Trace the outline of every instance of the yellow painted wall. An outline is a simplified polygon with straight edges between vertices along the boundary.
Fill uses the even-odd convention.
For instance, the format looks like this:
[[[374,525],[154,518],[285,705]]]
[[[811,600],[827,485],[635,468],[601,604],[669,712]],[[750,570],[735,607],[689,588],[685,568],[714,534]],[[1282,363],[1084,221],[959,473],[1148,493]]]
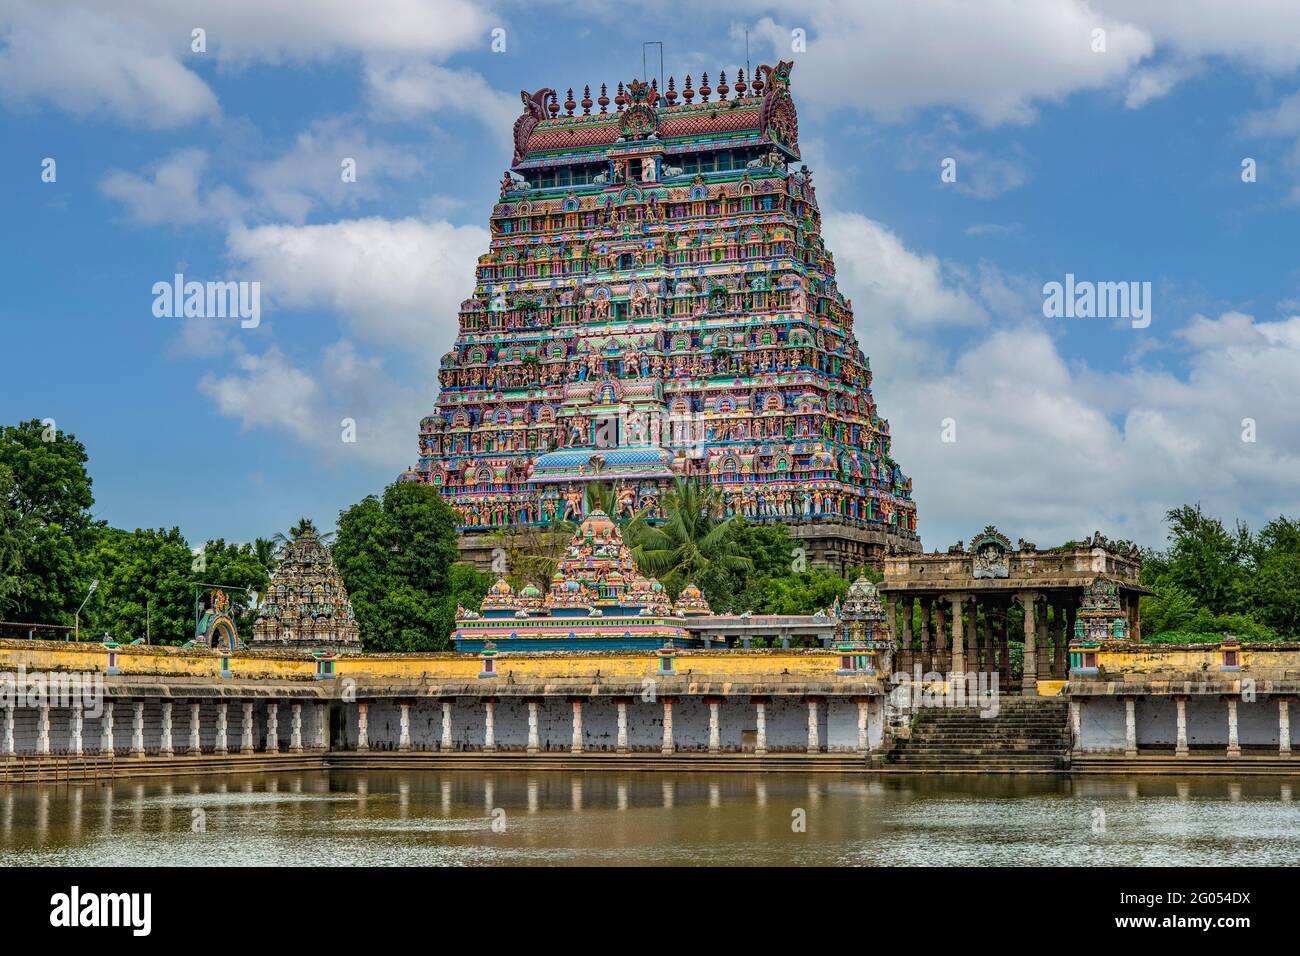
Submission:
[[[0,642],[0,670],[14,671],[21,666],[31,671],[107,672],[109,651],[101,643],[4,640]],[[205,649],[137,645],[118,647],[117,666],[121,675],[144,675],[198,677],[206,676],[219,677],[221,670],[221,654]],[[305,657],[277,656],[260,653],[231,655],[231,672],[235,678],[315,679],[315,661]]]
[[[657,655],[652,652],[633,652],[567,653],[552,652],[529,654],[497,654],[496,671],[503,676],[510,673],[521,679],[540,679],[576,676],[638,677],[654,674],[658,667]],[[833,652],[814,653],[743,651],[692,653],[684,651],[676,656],[676,674],[706,675],[723,679],[733,676],[749,675],[826,677],[834,675],[840,657]],[[479,655],[457,654],[420,656],[366,656],[341,658],[336,665],[339,675],[405,678],[477,678],[483,666]]]
[[[676,656],[676,673],[719,679],[748,676],[827,678],[834,675],[840,656],[832,651],[739,650],[735,651],[683,651]],[[578,676],[641,677],[657,672],[658,656],[650,651],[628,652],[582,652],[499,653],[496,666],[500,675],[512,674],[521,679],[542,679]],[[409,679],[476,679],[483,665],[480,655],[443,653],[439,654],[377,654],[340,657],[334,665],[338,676]],[[42,641],[0,640],[0,670],[57,671],[102,672],[107,669],[108,651],[101,644]],[[205,649],[150,646],[124,646],[117,649],[120,674],[218,678],[221,654]],[[315,679],[316,661],[305,653],[256,651],[229,655],[233,678]]]
[[[1197,672],[1218,673],[1223,660],[1222,651],[1215,645],[1178,646],[1174,645],[1130,645],[1119,647],[1103,645],[1098,652],[1098,665],[1109,673],[1142,674],[1164,672]],[[1244,647],[1239,652],[1239,660],[1243,670],[1262,672],[1300,669],[1300,648],[1268,649]]]

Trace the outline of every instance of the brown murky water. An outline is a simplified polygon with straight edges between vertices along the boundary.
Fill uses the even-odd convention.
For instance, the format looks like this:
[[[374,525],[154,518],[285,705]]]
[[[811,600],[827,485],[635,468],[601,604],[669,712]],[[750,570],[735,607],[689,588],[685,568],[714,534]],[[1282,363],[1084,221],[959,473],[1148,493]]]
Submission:
[[[368,865],[537,865],[560,864],[774,865],[1153,864],[1200,865],[1293,864],[1300,859],[1300,778],[1104,778],[741,774],[374,772],[317,772],[167,778],[82,785],[0,786],[0,865]]]

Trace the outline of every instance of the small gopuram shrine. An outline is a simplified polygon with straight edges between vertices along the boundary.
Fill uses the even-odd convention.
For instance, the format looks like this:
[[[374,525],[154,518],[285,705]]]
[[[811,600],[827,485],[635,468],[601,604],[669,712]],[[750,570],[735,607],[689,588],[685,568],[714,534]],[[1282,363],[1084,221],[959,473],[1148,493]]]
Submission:
[[[713,614],[700,589],[691,583],[683,588],[674,605],[660,581],[638,575],[631,553],[615,523],[603,511],[593,511],[582,521],[558,567],[546,594],[530,583],[515,591],[503,577],[487,593],[477,613],[459,607],[453,639],[457,650],[478,653],[488,650],[597,650],[705,646],[684,627],[685,619]]]
[[[286,547],[268,586],[254,625],[252,643],[255,648],[284,647],[326,651],[359,651],[361,647],[358,625],[344,585],[327,548],[312,530],[299,533]]]
[[[892,456],[890,426],[873,401],[871,367],[855,336],[852,304],[837,287],[834,259],[824,243],[813,175],[800,161],[797,114],[790,90],[791,62],[754,70],[675,81],[618,83],[616,90],[521,93],[523,112],[514,125],[514,154],[490,218],[490,248],[478,260],[472,295],[460,305],[458,337],[441,362],[437,408],[420,422],[418,464],[401,477],[435,484],[459,515],[462,551],[485,564],[497,542],[488,531],[580,519],[586,482],[603,481],[615,486],[618,515],[660,516],[662,495],[676,477],[702,477],[721,489],[727,513],[784,524],[803,542],[810,562],[839,569],[882,561],[887,550],[919,551],[912,483]]]
[[[1011,607],[1018,603],[1024,616],[1025,647],[1022,692],[1036,693],[1039,681],[1066,681],[1069,676],[1071,639],[1140,639],[1139,597],[1151,592],[1139,583],[1140,556],[1135,546],[1119,547],[1098,533],[1081,542],[1043,551],[1022,539],[1014,549],[1008,538],[990,525],[967,545],[960,541],[943,553],[887,556],[880,590],[886,601],[886,625],[894,630],[895,670],[947,673],[999,673],[1002,688],[1012,688],[1008,633]]]

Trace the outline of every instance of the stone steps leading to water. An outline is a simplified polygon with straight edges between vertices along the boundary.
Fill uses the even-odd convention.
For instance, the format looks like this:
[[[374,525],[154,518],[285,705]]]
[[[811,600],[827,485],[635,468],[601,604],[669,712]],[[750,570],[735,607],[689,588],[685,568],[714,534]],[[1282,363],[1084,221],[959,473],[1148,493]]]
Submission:
[[[1034,699],[1008,698],[999,700],[996,714],[974,707],[918,710],[908,737],[898,739],[883,758],[884,768],[939,772],[950,769],[989,772],[1026,772],[1063,770],[1067,768],[1069,747],[1068,708],[1064,702]]]

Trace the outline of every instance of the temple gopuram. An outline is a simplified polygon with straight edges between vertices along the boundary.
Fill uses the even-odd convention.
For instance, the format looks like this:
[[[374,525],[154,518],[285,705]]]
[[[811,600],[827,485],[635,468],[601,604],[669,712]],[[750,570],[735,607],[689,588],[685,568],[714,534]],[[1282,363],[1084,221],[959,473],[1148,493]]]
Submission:
[[[490,218],[491,248],[478,260],[474,293],[460,305],[458,337],[440,365],[437,409],[420,422],[419,464],[401,477],[434,484],[459,515],[464,556],[485,565],[498,542],[492,531],[581,519],[586,483],[597,480],[614,486],[617,515],[661,516],[661,497],[676,477],[697,477],[721,489],[727,512],[787,526],[812,563],[839,569],[919,550],[911,481],[891,456],[891,430],[872,399],[872,371],[855,335],[852,305],[837,287],[834,259],[821,238],[821,218],[811,171],[800,163],[797,114],[790,92],[791,62],[710,83],[707,73],[697,83],[619,82],[612,102],[604,85],[595,101],[586,87],[580,101],[547,88],[521,95],[524,110],[514,126],[514,155]]]
[[[594,510],[582,521],[556,571],[545,596],[536,585],[526,584],[516,592],[504,578],[498,579],[484,599],[478,613],[458,607],[456,627],[452,637],[457,650],[479,653],[489,650],[596,650],[646,648],[703,646],[703,642],[686,631],[683,619],[713,614],[699,587],[688,583],[673,604],[660,581],[638,575],[631,553],[614,522],[602,511]]]
[[[313,531],[304,531],[288,544],[271,579],[254,625],[252,643],[254,648],[283,647],[325,651],[359,651],[361,647],[358,625],[344,585],[327,548]]]

